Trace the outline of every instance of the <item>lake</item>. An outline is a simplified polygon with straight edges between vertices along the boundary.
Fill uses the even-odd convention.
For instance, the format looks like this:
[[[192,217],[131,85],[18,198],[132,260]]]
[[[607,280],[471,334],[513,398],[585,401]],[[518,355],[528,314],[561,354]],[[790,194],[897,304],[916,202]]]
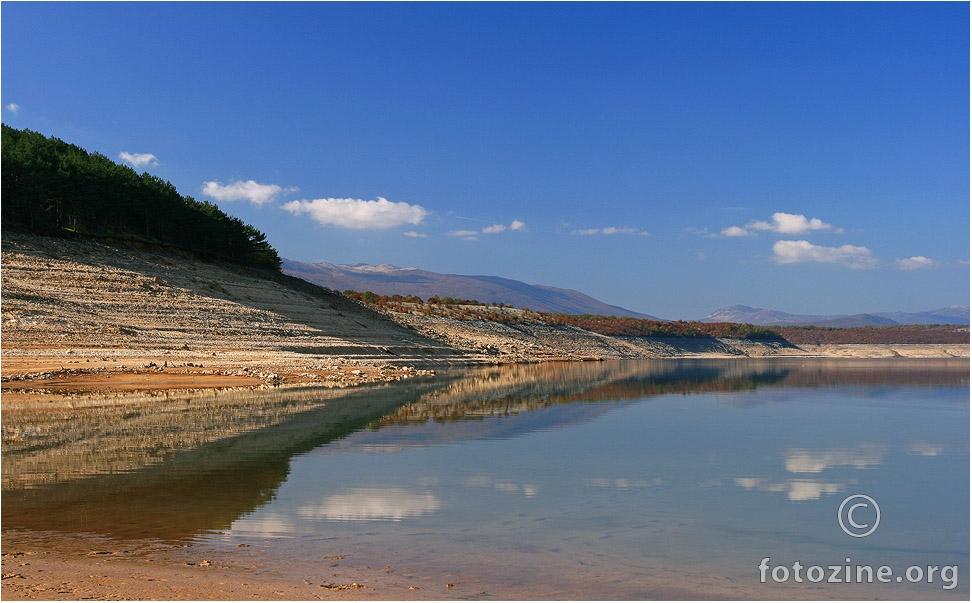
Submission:
[[[274,558],[281,571],[326,573],[322,560],[350,560],[368,567],[406,567],[417,575],[442,575],[480,598],[556,599],[791,598],[969,599],[969,364],[968,360],[801,360],[674,360],[547,364],[458,370],[396,384],[343,391],[306,389],[157,396],[133,401],[3,409],[3,529],[96,534],[112,539],[182,542],[226,552],[254,548]]]

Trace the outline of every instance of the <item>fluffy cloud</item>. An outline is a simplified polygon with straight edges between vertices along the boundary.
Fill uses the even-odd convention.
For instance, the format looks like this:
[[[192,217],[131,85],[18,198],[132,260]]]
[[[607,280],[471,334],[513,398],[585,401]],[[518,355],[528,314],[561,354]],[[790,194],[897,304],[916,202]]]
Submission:
[[[639,231],[638,229],[630,227],[607,227],[603,228],[585,229],[573,230],[570,234],[582,236],[602,235],[631,234],[638,234],[642,236],[647,236],[650,234],[646,231]]]
[[[915,256],[905,259],[896,259],[895,262],[896,267],[900,270],[908,270],[927,269],[936,267],[938,264],[935,260],[922,256]]]
[[[753,236],[755,234],[749,231],[744,228],[736,226],[732,226],[722,230],[720,234],[725,237],[740,237]]]
[[[746,227],[758,230],[768,230],[783,234],[799,234],[812,231],[828,230],[832,230],[833,226],[824,222],[817,218],[807,219],[803,214],[789,214],[782,212],[775,212],[772,217],[772,222],[758,221],[752,222]]]
[[[257,206],[273,201],[281,192],[288,192],[297,191],[296,187],[285,189],[277,185],[269,184],[260,184],[252,180],[246,181],[235,181],[225,185],[217,181],[204,182],[201,193],[215,200],[227,202],[231,201],[246,200]]]
[[[774,261],[779,264],[786,264],[812,262],[839,264],[854,269],[867,269],[876,267],[879,262],[868,248],[859,246],[845,245],[838,247],[827,247],[812,244],[804,240],[780,240],[773,245]]]
[[[514,231],[523,231],[527,230],[526,224],[519,220],[513,220],[509,228]]]
[[[118,157],[125,162],[131,164],[133,167],[138,168],[151,165],[152,166],[158,165],[158,159],[154,154],[146,153],[135,153],[121,152]]]
[[[427,234],[414,231],[408,231],[403,233],[403,235],[412,238],[427,238]]]
[[[315,221],[324,226],[336,226],[349,229],[387,229],[409,224],[416,225],[421,223],[428,214],[427,210],[419,205],[414,205],[403,202],[395,202],[379,197],[375,200],[367,200],[347,198],[329,198],[309,200],[292,201],[282,205],[283,209],[295,215],[308,215]]]
[[[482,230],[483,233],[488,234],[497,234],[505,231],[508,228],[502,224],[495,224],[488,227],[484,227]]]
[[[836,229],[831,225],[817,218],[807,219],[803,214],[790,214],[783,212],[777,212],[772,215],[771,221],[751,221],[745,227],[731,226],[721,231],[721,236],[730,237],[754,236],[756,231],[770,231],[782,234],[801,234],[814,231],[833,231],[841,234],[844,229]]]
[[[6,104],[5,108],[12,113],[17,114],[20,108],[21,107],[17,104],[15,103],[11,103],[7,105]]]

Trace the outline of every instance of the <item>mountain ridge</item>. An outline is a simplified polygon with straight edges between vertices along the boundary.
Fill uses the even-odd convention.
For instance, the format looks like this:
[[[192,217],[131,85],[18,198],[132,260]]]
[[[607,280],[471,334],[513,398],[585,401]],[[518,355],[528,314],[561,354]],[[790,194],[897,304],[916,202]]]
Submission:
[[[284,273],[336,290],[370,291],[380,295],[416,295],[424,299],[436,296],[447,296],[465,299],[475,299],[481,302],[511,304],[515,307],[550,312],[561,312],[569,314],[591,314],[625,316],[655,320],[661,320],[655,317],[603,302],[579,291],[544,285],[531,285],[524,282],[498,276],[442,274],[416,268],[402,268],[386,264],[381,265],[316,263],[300,262],[283,258],[282,269]]]
[[[375,265],[362,263],[336,264],[325,262],[303,262],[282,258],[283,273],[339,291],[350,289],[361,292],[368,291],[381,295],[416,295],[424,299],[435,296],[477,300],[481,302],[510,304],[516,307],[555,313],[605,315],[640,318],[651,320],[666,320],[601,301],[580,291],[545,285],[533,285],[513,279],[497,276],[444,274],[413,267],[400,267],[386,263]],[[904,312],[900,311],[826,315],[797,314],[766,308],[758,308],[737,304],[714,311],[699,321],[745,323],[762,326],[805,326],[836,327],[889,326],[912,324],[970,324],[970,306],[957,305],[919,312]]]
[[[832,327],[887,326],[909,324],[970,324],[970,306],[952,306],[921,312],[876,312],[853,314],[827,315],[801,315],[765,308],[756,308],[743,305],[733,305],[715,311],[701,320],[705,322],[737,322],[765,326],[809,326]]]

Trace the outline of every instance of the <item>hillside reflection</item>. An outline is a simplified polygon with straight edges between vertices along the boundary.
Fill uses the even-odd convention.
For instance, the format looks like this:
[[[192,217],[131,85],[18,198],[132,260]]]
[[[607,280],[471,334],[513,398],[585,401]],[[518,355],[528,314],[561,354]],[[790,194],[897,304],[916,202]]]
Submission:
[[[345,390],[301,389],[76,401],[40,406],[3,406],[2,518],[4,529],[96,533],[118,538],[154,538],[177,541],[230,526],[237,519],[268,503],[287,479],[293,457],[332,444],[364,429],[381,432],[371,443],[389,450],[444,441],[513,436],[538,429],[557,429],[590,420],[621,405],[656,396],[746,392],[761,389],[890,385],[969,387],[968,361],[871,361],[685,360],[552,364],[481,368],[398,384]],[[313,513],[351,517],[381,514],[370,491],[360,491],[352,497],[330,499]],[[411,501],[416,513],[427,513],[436,503],[421,497]],[[421,426],[455,425],[446,433]],[[797,461],[822,461],[805,453]],[[758,489],[762,483],[740,484]],[[340,444],[330,452],[341,454]]]
[[[704,360],[683,360],[631,361],[625,362],[545,364],[483,369],[466,373],[464,378],[431,392],[385,416],[377,425],[416,425],[431,421],[442,423],[512,415],[564,404],[633,400],[665,395],[690,395],[752,391],[761,388],[803,388],[868,386],[969,387],[968,360],[782,360],[778,359]],[[734,404],[733,399],[724,399],[725,403]]]

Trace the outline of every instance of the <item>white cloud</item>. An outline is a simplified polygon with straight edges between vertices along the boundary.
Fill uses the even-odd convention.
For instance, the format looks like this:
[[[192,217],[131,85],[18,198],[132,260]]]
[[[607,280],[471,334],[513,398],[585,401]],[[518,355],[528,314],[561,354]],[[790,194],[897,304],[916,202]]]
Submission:
[[[740,237],[753,236],[755,234],[749,231],[744,228],[736,226],[732,226],[722,230],[720,234],[725,237]]]
[[[811,262],[839,264],[854,269],[867,269],[876,267],[879,261],[868,248],[859,246],[845,245],[838,247],[827,247],[812,244],[804,240],[795,241],[791,240],[780,240],[773,245],[774,261],[779,264],[787,264]]]
[[[118,155],[120,159],[136,168],[140,168],[149,165],[153,166],[158,165],[158,159],[154,154],[146,153],[134,153],[122,152]]]
[[[16,114],[19,112],[20,106],[15,103],[11,103],[7,105],[6,104],[5,108],[12,113]]]
[[[453,237],[457,237],[465,239],[463,240],[473,241],[478,240],[478,236],[479,232],[472,230],[454,230],[448,232],[447,235]]]
[[[639,231],[638,229],[630,227],[604,227],[606,228],[580,229],[571,231],[571,234],[581,236],[604,235],[608,236],[618,234],[637,234],[643,236],[649,236],[650,233],[646,231]]]
[[[217,181],[204,182],[201,193],[215,200],[227,202],[231,201],[246,200],[257,206],[273,201],[281,192],[291,192],[299,190],[293,187],[285,189],[277,185],[269,184],[260,184],[252,180],[246,181],[235,181],[225,185]]]
[[[896,259],[895,262],[896,267],[900,270],[908,270],[927,269],[936,267],[938,264],[935,260],[922,256],[915,256],[905,259]]]
[[[482,228],[479,231],[466,229],[453,230],[448,232],[447,236],[463,238],[464,240],[473,241],[479,240],[479,235],[484,234],[491,235],[506,232],[507,230],[525,232],[528,230],[525,223],[519,220],[513,220],[510,225],[496,223]]]
[[[403,235],[408,237],[415,238],[427,238],[427,234],[414,231],[408,231],[403,233]]]
[[[812,231],[829,230],[833,230],[833,226],[817,218],[807,219],[803,214],[790,214],[782,212],[775,212],[772,217],[772,223],[761,221],[754,221],[747,225],[747,228],[758,230],[768,230],[783,234],[799,234]]]
[[[325,226],[335,226],[351,229],[387,229],[409,224],[416,225],[421,223],[428,214],[427,210],[419,205],[414,205],[403,202],[392,202],[379,196],[376,200],[367,200],[347,198],[328,198],[309,200],[292,201],[282,205],[283,209],[295,215],[307,214],[318,223]]]
[[[772,215],[771,221],[754,220],[748,223],[745,227],[731,226],[722,230],[720,234],[724,237],[736,237],[755,236],[755,231],[770,231],[782,234],[800,234],[815,231],[831,231],[842,234],[843,229],[836,229],[831,225],[817,218],[807,219],[803,214],[790,214],[783,212],[777,212]],[[702,231],[697,234],[704,234]]]
[[[481,232],[485,234],[497,234],[507,231],[505,230],[518,231],[526,231],[528,230],[525,223],[519,220],[513,220],[509,226],[502,224],[495,224],[482,228]]]

